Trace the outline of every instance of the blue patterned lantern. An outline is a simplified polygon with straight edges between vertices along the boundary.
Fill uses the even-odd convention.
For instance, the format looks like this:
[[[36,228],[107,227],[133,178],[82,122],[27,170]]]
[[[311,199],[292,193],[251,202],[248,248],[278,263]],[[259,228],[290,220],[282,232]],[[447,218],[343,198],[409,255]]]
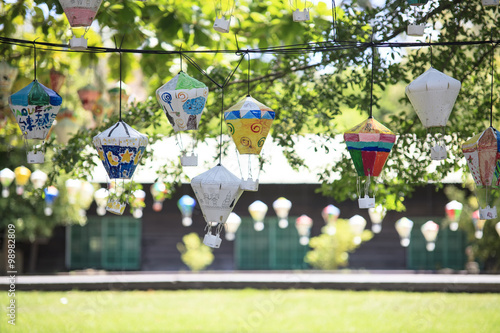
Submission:
[[[183,217],[182,222],[183,226],[190,226],[192,223],[192,213],[194,208],[196,204],[196,200],[190,196],[188,195],[183,195],[178,201],[177,205]]]
[[[54,91],[41,84],[35,79],[33,82],[9,97],[9,104],[24,137],[26,141],[31,139],[40,140],[45,140],[61,106],[62,102],[62,98]],[[34,145],[27,153],[28,159],[28,163],[44,163],[44,155],[42,147]]]

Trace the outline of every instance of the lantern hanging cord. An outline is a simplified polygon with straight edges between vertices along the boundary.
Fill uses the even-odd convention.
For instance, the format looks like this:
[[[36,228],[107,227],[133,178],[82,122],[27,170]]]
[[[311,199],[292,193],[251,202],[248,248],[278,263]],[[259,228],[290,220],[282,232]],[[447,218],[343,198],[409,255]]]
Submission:
[[[429,36],[429,40],[430,56],[430,65],[432,69],[433,66],[433,57],[432,48],[432,44],[431,33]]]
[[[222,153],[222,142],[223,144],[222,135],[222,125],[223,121],[224,105],[224,88],[222,87],[221,89],[222,93],[221,104],[220,123],[220,133],[219,152],[219,165],[221,165]]]
[[[182,58],[183,57],[182,50],[182,44],[181,44],[179,53],[180,61],[180,72],[184,71],[183,70],[183,65],[182,67],[183,63]]]
[[[37,73],[36,68],[37,70],[37,64],[36,60],[37,56],[37,52],[36,41],[39,37],[37,37],[37,38],[33,40],[34,56],[34,79],[36,82],[37,78]]]
[[[492,45],[490,61],[491,71],[491,78],[490,97],[490,127],[492,127],[493,111],[493,96],[494,76],[494,62],[495,46],[492,40]]]
[[[251,60],[250,53],[247,52],[248,58],[248,62],[247,79],[247,96],[250,96],[250,76],[251,64]]]
[[[118,94],[119,102],[119,120],[121,123],[122,119],[122,54],[121,50],[123,43],[125,35],[123,35],[120,44],[119,48],[117,47],[116,38],[114,38],[115,43],[115,47],[119,49],[119,96]]]
[[[335,43],[336,39],[336,22],[337,18],[336,13],[336,7],[335,0],[332,0],[332,26],[333,40]]]
[[[374,73],[374,69],[375,65],[374,61],[375,57],[374,58],[375,50],[375,49],[373,45],[372,46],[372,66],[371,71],[372,69],[371,76],[371,80],[370,99],[370,103],[369,118],[372,118],[373,116],[372,110],[373,108],[373,99]]]

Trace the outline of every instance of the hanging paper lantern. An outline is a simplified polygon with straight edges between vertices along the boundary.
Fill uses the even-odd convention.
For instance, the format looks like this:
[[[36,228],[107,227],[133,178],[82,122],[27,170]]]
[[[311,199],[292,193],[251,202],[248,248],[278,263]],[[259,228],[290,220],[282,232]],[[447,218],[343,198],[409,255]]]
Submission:
[[[500,134],[494,127],[490,127],[481,133],[476,135],[467,141],[461,146],[470,171],[476,185],[476,194],[479,206],[479,212],[482,219],[492,219],[497,217],[497,211],[495,206],[493,205],[494,197],[491,193],[492,188],[499,186],[499,177],[496,171],[496,167],[500,161],[500,147],[498,143],[500,140]]]
[[[109,193],[107,189],[105,188],[101,188],[94,192],[94,197],[96,204],[97,208],[96,211],[99,216],[102,216],[106,214],[106,206],[108,201]]]
[[[5,168],[0,171],[0,182],[2,186],[2,197],[5,198],[9,197],[9,186],[11,185],[15,178],[15,173],[11,170],[7,168]]]
[[[44,189],[45,200],[45,204],[44,213],[47,216],[51,216],[53,212],[52,207],[59,194],[59,192],[56,187],[52,186],[48,186],[50,187]]]
[[[62,73],[51,68],[50,73],[50,89],[51,89],[58,93],[61,88],[63,85],[66,78],[66,76]]]
[[[96,149],[110,179],[131,179],[140,160],[146,148],[148,141],[148,137],[135,130],[123,121],[119,121],[114,125],[94,137],[93,142]],[[109,199],[108,203],[107,210],[121,215],[125,207],[124,203]],[[121,208],[118,211],[110,206]]]
[[[475,230],[475,238],[480,239],[483,237],[483,231],[486,220],[487,219],[482,219],[480,216],[480,212],[481,211],[477,210],[473,212],[472,216],[472,220]]]
[[[364,187],[364,197],[358,192],[358,200],[359,208],[368,208],[375,207],[375,197],[369,197],[371,178],[379,176],[384,166],[390,152],[395,142],[396,138],[395,134],[383,125],[371,117],[344,133],[344,139],[358,175],[358,177],[367,177]]]
[[[377,205],[376,207],[369,208],[368,211],[370,219],[372,223],[372,231],[375,233],[380,233],[382,226],[381,224],[387,212],[387,209],[381,205]]]
[[[395,222],[395,227],[397,232],[401,239],[401,246],[406,247],[408,247],[410,243],[410,236],[412,228],[414,223],[409,219],[405,217],[404,217]]]
[[[90,27],[100,6],[101,6],[102,0],[88,0],[84,1],[66,0],[59,0],[60,3],[72,28],[85,27]],[[84,36],[85,34],[84,32],[83,36],[79,37],[74,36],[70,41],[70,47],[74,50],[83,50],[87,48],[87,41]]]
[[[40,189],[44,186],[46,182],[48,177],[46,173],[40,170],[37,170],[32,173],[30,178],[33,185],[34,189]]]
[[[322,217],[326,225],[326,233],[329,235],[335,235],[336,233],[336,228],[335,223],[337,220],[340,214],[340,209],[335,206],[331,204],[327,206],[322,210]]]
[[[228,33],[230,28],[230,23],[232,15],[235,5],[235,0],[215,0],[215,21],[213,26],[214,30],[215,30],[221,33]]]
[[[447,216],[450,221],[450,230],[454,231],[458,230],[459,224],[458,224],[462,210],[463,206],[463,204],[455,200],[454,200],[445,205],[445,212]]]
[[[182,222],[183,226],[190,226],[192,223],[192,213],[196,203],[195,199],[191,197],[188,195],[184,195],[178,200],[177,205],[183,217]]]
[[[9,65],[4,59],[0,63],[0,109],[8,105],[8,97],[10,94],[14,83],[18,73],[18,69]]]
[[[101,97],[102,94],[100,90],[95,86],[91,84],[88,84],[77,91],[80,100],[84,109],[88,111],[90,111],[94,113],[97,109],[97,103]],[[98,116],[100,115],[96,115],[94,116]]]
[[[499,4],[499,0],[482,0],[482,5],[485,6],[498,6]]]
[[[435,241],[437,237],[439,230],[439,225],[432,221],[428,221],[421,226],[421,231],[427,243],[426,246],[427,251],[434,251],[435,247]]]
[[[208,231],[204,238],[204,244],[216,248],[220,247],[221,240],[220,233],[223,225],[243,192],[244,191],[240,188],[241,180],[230,172],[226,168],[219,164],[211,169],[193,178],[191,184],[207,224]],[[216,226],[216,235],[212,235],[212,227]]]
[[[14,169],[15,177],[16,189],[16,193],[21,196],[24,192],[24,187],[28,182],[30,178],[31,172],[29,169],[23,166],[21,166]]]
[[[495,224],[495,227],[496,231],[500,237],[500,222],[499,222]]]
[[[57,93],[41,84],[35,79],[32,83],[9,97],[9,104],[23,135],[26,140],[33,139],[44,140],[47,136],[54,120],[62,104],[62,98]],[[34,147],[28,153],[28,163],[44,163],[44,155],[41,147]]]
[[[157,182],[153,184],[152,184],[150,188],[150,191],[153,197],[154,203],[152,207],[154,211],[158,212],[162,210],[164,200],[166,199],[168,192],[165,184],[161,182]]]
[[[362,216],[358,215],[354,215],[354,216],[350,218],[348,222],[352,232],[354,235],[354,244],[358,245],[361,244],[362,240],[361,236],[364,230],[366,225],[366,221]]]
[[[69,204],[75,204],[76,202],[78,193],[81,187],[81,181],[78,179],[69,179],[65,181],[65,185],[68,199]]]
[[[57,141],[62,144],[66,145],[73,136],[77,133],[80,128],[76,120],[72,111],[66,108],[62,108],[56,118],[56,123],[53,127],[53,131],[56,135]]]
[[[134,218],[138,219],[142,218],[143,214],[144,200],[145,202],[146,192],[140,189],[135,191],[131,194],[133,195],[133,199],[130,204],[131,204],[132,210],[132,214]]]
[[[432,128],[443,132],[440,134],[444,135],[444,129],[452,110],[461,87],[461,82],[431,67],[431,68],[417,78],[408,85],[405,90],[408,97],[420,120],[425,128]],[[431,149],[431,159],[436,160],[442,160],[446,158],[446,148],[442,136]]]
[[[309,242],[309,240],[310,230],[313,224],[313,220],[309,217],[306,215],[302,215],[296,219],[296,228],[299,235],[300,236],[299,241],[301,245],[306,246]]]
[[[224,223],[225,229],[225,234],[226,240],[231,241],[235,240],[235,234],[237,231],[241,223],[241,219],[236,213],[232,212],[231,212],[227,219],[225,225]]]
[[[108,89],[108,94],[110,98],[110,100],[115,110],[119,110],[120,106],[120,97],[122,105],[126,105],[128,102],[129,98],[130,98],[128,85],[127,85],[123,82],[116,82],[113,86],[112,88]],[[121,95],[120,92],[120,86],[121,88]]]
[[[266,204],[259,200],[257,200],[252,203],[248,208],[249,212],[251,216],[254,221],[254,229],[257,231],[262,231],[264,228],[264,219],[266,214],[268,210],[268,206]]]
[[[279,198],[273,202],[273,208],[275,212],[279,219],[278,226],[283,229],[287,227],[288,225],[288,215],[292,205],[291,201],[283,197]]]
[[[308,0],[301,1],[293,0],[289,0],[291,8],[292,8],[293,12],[293,21],[296,22],[300,22],[309,21],[310,19],[310,15],[309,11],[311,6],[312,6],[312,2],[306,1]]]

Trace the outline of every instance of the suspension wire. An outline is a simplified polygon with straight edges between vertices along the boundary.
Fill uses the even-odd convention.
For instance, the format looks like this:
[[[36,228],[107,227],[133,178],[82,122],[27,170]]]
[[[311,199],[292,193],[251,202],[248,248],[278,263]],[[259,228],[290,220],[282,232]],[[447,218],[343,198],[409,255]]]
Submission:
[[[34,41],[33,39],[34,56],[34,80],[37,80],[37,61],[36,63],[37,55],[37,51],[36,40],[40,37],[37,37]]]
[[[335,43],[336,39],[336,22],[337,18],[336,13],[336,7],[335,0],[332,0],[332,26],[333,40]]]
[[[492,127],[493,117],[493,96],[494,76],[494,61],[495,47],[497,46],[495,46],[492,41],[491,57],[490,58],[491,74],[491,78],[490,97],[490,127]]]
[[[371,52],[372,53],[371,66],[371,78],[370,97],[370,103],[369,118],[372,118],[373,116],[372,110],[373,108],[373,98],[374,78],[374,73],[375,61],[374,63],[375,57],[375,48],[372,44]],[[372,40],[373,38],[373,33],[372,35]]]
[[[222,136],[223,132],[222,131],[223,126],[222,125],[223,121],[224,107],[224,87],[222,87],[221,90],[222,95],[221,102],[220,124],[220,134],[219,153],[219,165],[221,165],[222,155],[222,142],[223,144]]]
[[[429,43],[430,53],[430,63],[432,69],[433,66],[433,60],[432,45],[432,40],[431,36],[432,36],[430,33],[429,37],[429,41],[428,45]]]
[[[180,61],[180,72],[184,71],[183,70],[183,65],[182,67],[183,63],[182,58],[183,58],[182,49],[182,44],[181,44],[179,53]]]
[[[248,58],[248,62],[247,79],[247,96],[250,96],[250,74],[251,60],[250,53],[247,52]]]

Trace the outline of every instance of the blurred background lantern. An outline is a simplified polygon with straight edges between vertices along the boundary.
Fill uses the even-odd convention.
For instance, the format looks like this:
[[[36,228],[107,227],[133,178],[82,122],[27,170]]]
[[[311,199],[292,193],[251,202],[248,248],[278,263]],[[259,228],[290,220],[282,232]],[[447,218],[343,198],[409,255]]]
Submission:
[[[35,79],[28,85],[9,97],[9,104],[24,137],[27,150],[28,163],[44,163],[43,141],[41,145],[33,145],[28,149],[28,140],[44,140],[47,136],[54,120],[62,104],[62,98],[54,91],[42,85]]]
[[[371,189],[370,190],[371,178],[379,176],[383,168],[396,139],[395,134],[373,118],[369,117],[368,119],[344,133],[344,138],[352,160],[358,175],[358,200],[359,208],[365,209],[375,207],[375,196],[370,197]],[[361,185],[361,177],[366,177],[364,185]],[[360,188],[363,187],[363,196]]]
[[[52,68],[50,71],[50,76],[49,74],[50,80],[50,89],[54,90],[55,92],[59,93],[59,92],[65,81],[66,77],[62,72],[57,71]]]
[[[486,220],[486,219],[481,219],[479,210],[475,210],[472,215],[472,219],[473,225],[475,229],[475,238],[480,239],[483,237],[483,231]]]
[[[500,236],[500,222],[498,222],[495,224],[495,228],[499,236]]]
[[[46,182],[48,177],[46,173],[40,170],[37,170],[32,173],[30,178],[33,185],[34,189],[42,189]]]
[[[14,169],[15,176],[16,190],[17,195],[22,195],[24,192],[24,187],[28,182],[30,178],[31,172],[29,169],[23,166],[21,166]]]
[[[497,217],[497,208],[493,205],[495,197],[492,191],[499,185],[499,176],[496,171],[497,164],[500,163],[500,146],[498,143],[500,140],[500,134],[494,127],[489,127],[484,131],[476,135],[467,141],[462,146],[462,150],[472,176],[476,185],[476,195],[479,206],[479,212],[481,219],[493,219]]]
[[[425,24],[423,23],[420,24],[416,23],[417,20],[422,19],[422,15],[419,12],[419,8],[423,7],[427,2],[427,0],[407,0],[408,4],[412,7],[414,11],[413,15],[408,15],[412,18],[409,18],[413,21],[409,23],[407,29],[407,35],[410,36],[423,36],[425,27]]]
[[[130,204],[132,209],[132,214],[134,218],[138,219],[142,218],[143,214],[144,202],[145,202],[146,192],[140,189],[139,190],[135,190],[132,194],[133,198]]]
[[[329,235],[335,235],[336,233],[336,228],[335,224],[340,214],[340,209],[335,206],[331,204],[327,206],[322,210],[322,217],[326,225],[326,233]]]
[[[366,224],[366,219],[359,215],[354,215],[354,216],[350,218],[348,222],[352,232],[354,236],[354,244],[358,245],[361,244],[362,240],[361,236],[365,228]]]
[[[94,113],[97,108],[97,104],[102,94],[98,87],[95,86],[91,84],[87,84],[87,85],[81,88],[77,91],[78,93],[79,98],[82,104],[82,106],[85,110],[90,111]]]
[[[59,194],[59,192],[56,187],[52,186],[50,186],[44,189],[45,199],[45,203],[44,214],[47,216],[51,216],[53,212],[52,207]]]
[[[229,33],[231,19],[235,6],[235,0],[215,0],[214,5],[215,3],[215,19],[213,29],[221,33]]]
[[[296,22],[300,22],[309,21],[310,19],[310,8],[311,8],[313,4],[311,1],[305,0],[289,0],[290,5],[293,11],[293,21]]]
[[[207,233],[204,238],[203,243],[208,246],[214,248],[219,248],[221,242],[220,233],[229,215],[243,192],[240,186],[242,181],[220,164],[207,171],[191,179],[191,184],[197,200],[200,206],[207,225],[206,227]],[[211,233],[214,226],[215,228],[215,235]]]
[[[5,168],[0,171],[0,182],[2,185],[2,197],[5,198],[9,197],[10,192],[9,190],[9,186],[11,185],[15,178],[15,173],[11,170],[9,168]]]
[[[121,104],[125,106],[128,102],[130,97],[129,88],[124,82],[119,81],[114,84],[108,91],[109,98],[114,110],[119,110],[120,106],[120,97],[121,99]],[[121,95],[120,92],[120,88],[121,90]]]
[[[235,234],[237,231],[241,223],[241,219],[236,213],[232,212],[231,212],[225,223],[225,234],[226,240],[231,241],[235,240]]]
[[[291,201],[283,197],[279,198],[273,202],[273,208],[275,212],[279,219],[278,226],[283,229],[288,227],[288,215],[292,205]]]
[[[308,245],[309,241],[309,237],[311,228],[313,224],[313,220],[309,217],[306,215],[302,215],[296,219],[296,228],[298,233],[300,237],[299,240],[300,244],[304,246]]]
[[[431,68],[418,77],[407,86],[405,90],[407,95],[421,122],[426,129],[431,129],[432,140],[431,155],[431,160],[441,160],[445,159],[447,155],[446,148],[444,141],[445,128],[449,117],[453,108],[461,87],[461,82],[431,67]]]
[[[435,247],[435,243],[439,230],[439,225],[434,222],[429,220],[421,226],[421,231],[427,243],[426,246],[427,251],[434,251]]]
[[[165,184],[161,182],[155,182],[155,183],[151,185],[150,189],[154,202],[152,207],[154,211],[159,212],[161,211],[163,207],[163,203],[167,197],[168,191]]]
[[[99,216],[102,216],[106,214],[106,209],[105,209],[107,204],[109,193],[107,189],[105,188],[101,188],[94,192],[94,198],[97,206],[96,211]]]
[[[80,191],[81,185],[81,181],[78,179],[69,179],[65,181],[65,185],[68,198],[68,202],[71,204],[75,204],[77,200],[77,196],[79,191]]]
[[[193,210],[196,204],[196,203],[195,199],[188,195],[184,195],[178,200],[177,205],[182,215],[182,225],[187,227],[191,225],[192,223],[192,216]]]
[[[61,144],[66,145],[73,136],[77,133],[80,128],[77,122],[73,112],[67,108],[62,108],[56,118],[56,122],[53,127],[53,131],[56,135],[57,141]]]
[[[395,227],[397,232],[401,240],[400,242],[402,247],[408,247],[410,243],[410,236],[414,223],[409,219],[405,217],[404,217],[395,222]]]
[[[80,188],[77,194],[77,201],[80,207],[80,212],[81,216],[86,216],[86,211],[89,209],[94,197],[95,188],[94,187],[90,182],[86,181],[81,181]]]
[[[368,211],[370,219],[372,223],[372,228],[371,228],[374,233],[379,233],[382,229],[382,222],[387,213],[387,209],[381,205],[377,205],[376,207],[369,208]]]
[[[72,50],[85,50],[87,47],[87,39],[85,39],[85,35],[90,27],[103,0],[88,0],[84,1],[64,0],[59,0],[60,3],[65,13],[72,30],[73,36],[69,43]],[[81,36],[77,38],[76,34],[81,34]]]
[[[463,208],[463,204],[455,200],[452,201],[446,204],[445,208],[445,212],[447,217],[450,222],[450,230],[454,231],[458,230],[461,213]]]
[[[15,67],[13,67],[4,60],[0,61],[0,110],[9,105],[8,98],[10,95],[16,78],[19,70]]]
[[[256,200],[251,204],[249,205],[248,210],[251,216],[254,221],[254,229],[257,231],[262,231],[265,227],[264,223],[264,219],[266,215],[268,210],[268,206],[260,200]]]

